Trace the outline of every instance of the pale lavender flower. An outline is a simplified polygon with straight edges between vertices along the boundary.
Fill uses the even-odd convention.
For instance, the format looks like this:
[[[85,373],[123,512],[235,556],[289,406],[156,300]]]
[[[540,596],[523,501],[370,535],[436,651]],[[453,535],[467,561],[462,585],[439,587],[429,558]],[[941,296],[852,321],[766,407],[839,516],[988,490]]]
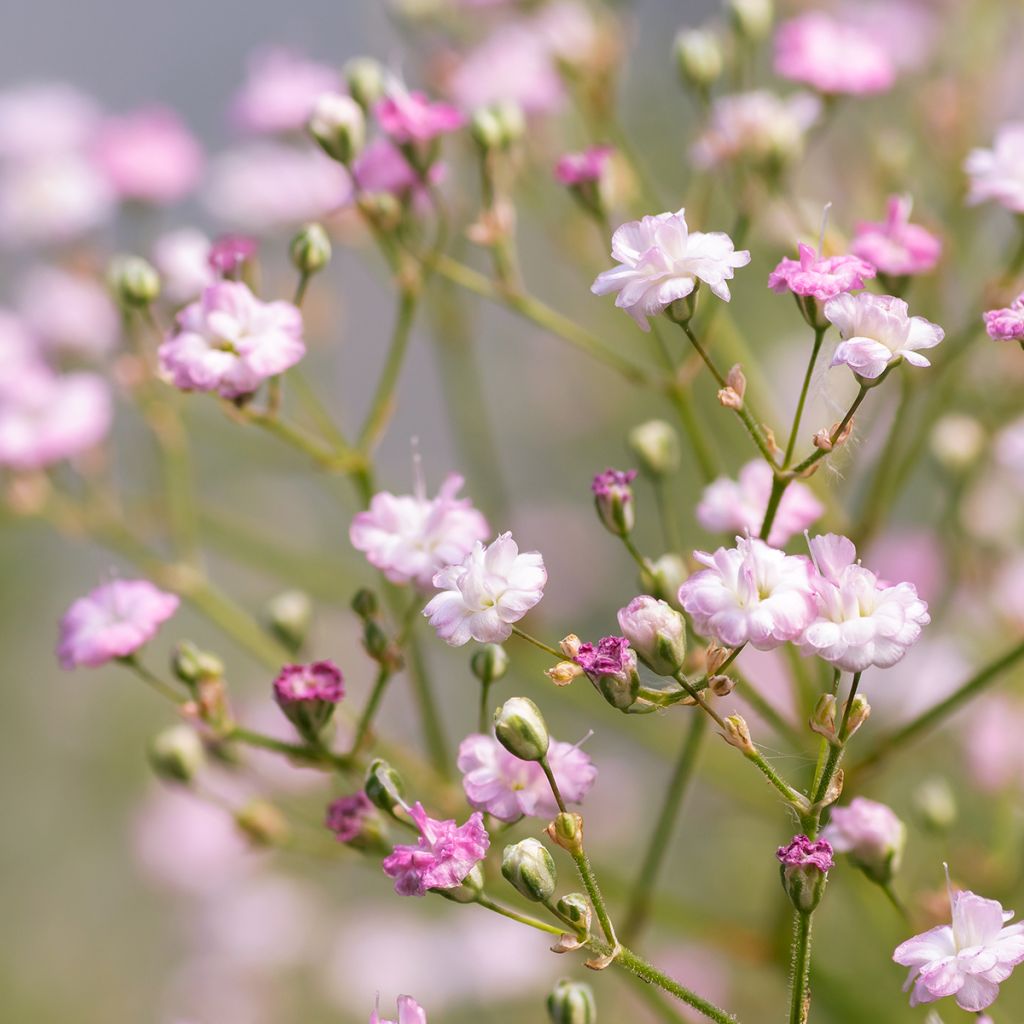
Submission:
[[[118,313],[106,289],[94,278],[53,266],[40,265],[30,269],[19,285],[18,309],[26,325],[48,350],[58,353],[69,353],[90,358],[106,355],[116,347],[120,331]]]
[[[1008,307],[986,311],[983,316],[987,333],[993,340],[1011,340],[1024,341],[1024,293],[1015,299]]]
[[[400,995],[397,1002],[398,1010],[398,1021],[391,1021],[380,1019],[378,1007],[371,1014],[368,1024],[427,1024],[427,1018],[424,1010],[412,997],[405,995]]]
[[[937,265],[942,253],[942,241],[921,225],[910,223],[911,202],[907,196],[891,196],[888,201],[886,220],[879,222],[861,222],[857,226],[851,246],[851,253],[873,265],[880,273],[896,277],[927,273]]]
[[[360,192],[377,193],[388,193],[403,202],[411,198],[417,208],[430,204],[429,190],[396,144],[386,137],[378,137],[370,142],[355,160],[352,170],[354,182]],[[446,167],[442,161],[434,161],[427,173],[429,184],[437,186],[445,179]]]
[[[842,293],[863,288],[865,280],[875,277],[876,269],[869,263],[851,254],[824,258],[810,246],[800,243],[798,247],[799,260],[784,257],[768,277],[768,286],[777,293],[791,292],[796,295],[826,301]]]
[[[830,843],[835,853],[848,854],[853,862],[877,881],[885,882],[898,868],[906,838],[906,826],[887,805],[861,797],[855,797],[848,806],[832,808],[830,822],[822,833],[822,838]]]
[[[992,149],[976,148],[969,153],[964,164],[964,169],[970,181],[970,185],[967,201],[972,204],[993,200],[1012,212],[1024,213],[1024,120],[1004,124],[998,129]]]

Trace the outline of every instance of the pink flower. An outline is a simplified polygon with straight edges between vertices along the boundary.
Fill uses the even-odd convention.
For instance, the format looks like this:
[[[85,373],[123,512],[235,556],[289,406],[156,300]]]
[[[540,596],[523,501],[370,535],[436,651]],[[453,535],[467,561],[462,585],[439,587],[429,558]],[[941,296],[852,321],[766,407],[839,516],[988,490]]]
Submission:
[[[368,144],[356,159],[353,168],[353,177],[360,192],[379,193],[389,193],[403,202],[411,196],[417,205],[429,203],[429,192],[405,156],[395,143],[384,137],[378,137]],[[438,185],[444,180],[446,169],[443,163],[435,161],[428,172],[428,178],[431,184]]]
[[[911,202],[908,197],[892,196],[888,202],[887,216],[885,222],[863,222],[858,224],[850,252],[874,266],[880,273],[896,277],[927,273],[937,265],[942,253],[942,241],[922,226],[910,223]]]
[[[734,647],[747,643],[760,650],[768,650],[798,638],[813,619],[815,612],[810,563],[804,558],[787,555],[759,540],[737,537],[737,547],[730,549],[720,548],[713,554],[697,551],[693,556],[708,568],[691,575],[679,589],[679,602],[692,617],[695,630],[703,636],[710,636],[725,646]]]
[[[1013,340],[1024,341],[1024,293],[1011,303],[1009,307],[986,311],[983,315],[987,333],[993,340]]]
[[[239,273],[246,262],[251,261],[258,252],[259,244],[256,239],[245,235],[229,234],[218,237],[210,246],[207,259],[211,270],[223,277],[230,277]]]
[[[979,702],[968,719],[962,742],[968,772],[974,785],[983,791],[994,793],[1011,786],[1018,790],[1024,784],[1024,748],[1019,741],[1024,732],[1024,708],[1018,700],[1011,700],[999,694],[992,694]]]
[[[0,159],[27,160],[49,155],[62,155],[82,150],[92,136],[99,120],[99,110],[94,100],[74,86],[60,82],[40,82],[20,85],[0,92]]]
[[[388,96],[378,102],[374,111],[381,129],[395,142],[403,144],[428,142],[441,135],[455,132],[465,124],[465,117],[460,111],[446,103],[431,101],[423,92],[394,89]]]
[[[282,706],[308,702],[317,702],[338,703],[344,696],[344,685],[342,673],[331,660],[323,660],[306,665],[290,664],[284,666],[273,683],[275,700]]]
[[[870,264],[856,256],[848,255],[822,257],[808,245],[802,243],[798,245],[799,260],[784,257],[768,277],[768,285],[775,293],[783,293],[787,290],[798,296],[810,296],[823,302],[839,294],[864,287],[864,281],[875,276],[877,270]]]
[[[348,535],[354,548],[365,553],[370,564],[382,571],[391,582],[402,585],[414,584],[422,589],[429,588],[436,574],[445,567],[462,563],[476,543],[490,534],[486,520],[467,498],[454,497],[463,485],[463,477],[454,473],[448,475],[435,498],[427,499],[420,481],[414,495],[397,496],[387,492],[380,492],[373,496],[368,509],[354,516]]]
[[[106,354],[116,347],[120,332],[120,324],[118,314],[106,288],[93,278],[52,266],[37,266],[29,271],[21,283],[18,306],[26,325],[43,343],[48,350],[95,358]]]
[[[972,205],[992,199],[1014,213],[1024,213],[1024,120],[1005,124],[998,129],[992,149],[977,148],[968,153],[963,168],[971,181],[967,200]]]
[[[594,678],[607,675],[628,674],[636,671],[636,653],[630,650],[630,642],[623,636],[607,636],[600,639],[597,645],[587,642],[581,644],[574,659],[590,677]]]
[[[898,868],[906,838],[906,827],[889,806],[861,797],[855,797],[847,807],[833,807],[828,826],[822,831],[822,838],[830,843],[835,853],[849,854],[853,862],[877,881],[884,883]]]
[[[456,826],[455,820],[436,820],[428,817],[421,804],[417,801],[410,813],[421,834],[416,845],[397,845],[394,850],[383,862],[384,873],[395,879],[395,891],[401,895],[423,896],[429,889],[450,889],[459,886],[476,864],[484,858],[489,846],[489,836],[483,825],[481,812],[474,812],[463,826]]]
[[[755,459],[740,469],[737,482],[722,476],[705,488],[696,509],[696,517],[701,526],[711,532],[759,534],[767,508],[773,480],[772,470],[764,460]],[[825,510],[808,486],[797,481],[788,486],[779,504],[767,542],[773,547],[782,547],[794,536],[801,533],[819,519]]]
[[[1007,979],[1016,965],[1024,961],[1024,924],[1004,926],[1013,916],[1013,912],[1004,912],[999,902],[980,897],[969,891],[959,891],[950,893],[952,925],[939,926],[905,941],[892,954],[897,963],[911,968],[905,989],[912,987],[910,1006],[926,1004],[948,996],[955,996],[957,1005],[968,1012],[977,1012],[991,1005],[998,995],[1000,983]]]
[[[97,374],[78,372],[58,376],[42,366],[22,367],[16,377],[0,388],[0,464],[15,469],[38,469],[78,455],[99,444],[109,432],[113,413],[111,397],[107,383]]]
[[[724,233],[689,232],[683,209],[674,213],[664,213],[624,224],[615,231],[612,238],[612,256],[620,265],[600,274],[590,289],[597,296],[617,292],[616,306],[625,309],[643,330],[649,331],[648,317],[659,315],[674,301],[688,297],[703,280],[722,301],[730,301],[728,282],[734,275],[734,269],[749,264],[749,251],[735,251],[732,240]]]
[[[890,585],[879,580],[878,576],[858,563],[854,544],[844,537],[828,533],[810,540],[812,557],[818,571],[812,582],[816,613],[800,637],[802,654],[815,655],[845,671],[861,672],[872,666],[887,668],[897,663],[920,636],[922,628],[930,622],[926,603],[920,599],[914,586],[908,582]]]
[[[398,1021],[381,1020],[377,1008],[371,1014],[369,1024],[427,1024],[427,1018],[425,1012],[419,1004],[409,996],[403,995],[398,997]]]
[[[775,37],[774,69],[781,77],[808,85],[825,94],[845,94],[862,95],[887,91],[896,79],[895,68],[885,48],[873,37],[852,24],[841,21],[825,13],[810,12],[780,24]]]
[[[300,311],[290,303],[281,301],[265,303],[256,298],[243,282],[224,281],[206,288],[200,299],[184,308],[177,316],[175,329],[159,347],[160,369],[175,386],[185,390],[216,391],[225,398],[233,398],[254,392],[264,379],[280,374],[298,362],[305,352]]]
[[[560,157],[555,167],[555,177],[562,184],[568,186],[577,186],[598,182],[602,179],[609,161],[614,151],[614,147],[606,145],[594,145],[579,153],[568,153]]]
[[[165,204],[176,202],[188,194],[197,184],[203,167],[203,154],[198,142],[174,111],[160,106],[136,111],[124,117],[108,119],[101,127],[93,149],[95,159],[117,194],[123,199]]]
[[[423,612],[440,637],[452,646],[462,646],[472,638],[483,643],[501,643],[511,635],[513,625],[541,600],[547,576],[540,552],[520,552],[510,533],[506,531],[486,547],[478,540],[461,564],[448,566],[434,576],[433,584],[442,591],[430,600]]]
[[[788,845],[778,848],[776,856],[784,868],[797,868],[810,867],[826,874],[833,866],[833,848],[824,838],[813,841],[803,833],[794,837]]]
[[[169,231],[157,239],[153,249],[153,261],[161,276],[162,293],[175,304],[193,300],[209,285],[213,284],[216,278],[209,264],[211,242],[208,236],[198,228],[187,227]]]
[[[60,622],[57,655],[63,668],[96,667],[115,659],[131,655],[152,639],[160,625],[174,614],[179,604],[178,597],[160,590],[146,580],[115,580],[97,588],[72,604]]]
[[[373,805],[362,790],[351,795],[336,799],[327,807],[325,825],[336,837],[339,842],[348,843],[361,835],[367,818],[373,814]]]
[[[856,296],[845,294],[830,300],[824,308],[825,317],[837,328],[842,339],[833,356],[830,366],[847,365],[859,377],[871,380],[878,378],[890,366],[902,360],[913,366],[927,367],[931,362],[918,351],[938,345],[945,336],[941,327],[919,316],[909,317],[907,302],[894,297],[863,293]]]
[[[457,765],[463,776],[463,788],[470,806],[479,811],[485,811],[501,821],[514,822],[525,816],[549,819],[559,812],[540,762],[521,760],[509,752],[492,736],[471,733],[459,745]],[[564,742],[550,740],[547,758],[563,798],[568,803],[577,804],[581,802],[596,778],[597,770],[589,756],[577,747]]]
[[[341,78],[335,68],[309,60],[304,56],[284,48],[271,48],[257,53],[250,59],[245,81],[231,103],[231,120],[245,132],[260,134],[286,133],[302,130],[320,94],[338,91]]]

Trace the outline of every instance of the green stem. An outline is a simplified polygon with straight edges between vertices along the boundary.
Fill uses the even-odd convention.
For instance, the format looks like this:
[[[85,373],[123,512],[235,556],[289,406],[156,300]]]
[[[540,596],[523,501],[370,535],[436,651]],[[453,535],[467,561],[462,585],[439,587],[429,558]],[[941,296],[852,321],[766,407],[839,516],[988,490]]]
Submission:
[[[405,641],[406,663],[419,712],[430,757],[437,772],[444,779],[449,779],[451,771],[448,758],[448,745],[431,684],[417,638],[411,631]]]
[[[546,755],[540,762],[542,768],[547,779],[548,783],[560,812],[564,814],[567,813],[567,808]]]
[[[650,564],[629,537],[630,536],[624,534],[620,537],[627,550],[642,572],[646,572],[650,571]]]
[[[783,461],[783,468],[788,467],[792,458],[813,373],[827,328],[827,325],[815,327],[814,341],[812,348],[795,412]]]
[[[555,936],[563,935],[563,929],[518,912],[495,902],[481,893],[475,902],[482,907],[510,919]],[[446,894],[440,891],[441,896]]]
[[[516,626],[512,626],[512,633],[560,661],[566,660],[565,655],[522,630]]]
[[[713,481],[718,476],[718,459],[707,437],[695,412],[692,395],[688,387],[681,382],[673,381],[668,388],[668,397],[675,410],[692,448],[699,472],[705,483]]]
[[[152,672],[132,655],[117,659],[126,667],[133,671],[141,680],[166,699],[179,706],[187,702],[187,697],[181,694],[172,686]]]
[[[360,749],[369,731],[392,674],[389,667],[381,664],[372,691],[358,722],[351,748],[350,756],[355,756]]]
[[[810,1006],[810,974],[812,923],[812,914],[795,910],[791,968],[791,995],[789,1024],[807,1024]]]
[[[234,724],[220,739],[231,742],[240,742],[251,746],[281,754],[293,760],[315,765],[321,765],[337,771],[350,772],[353,766],[349,758],[337,755],[322,747],[289,743],[248,729]]]
[[[844,416],[830,436],[830,445],[834,446],[843,433],[871,389],[862,384],[856,397]],[[790,479],[804,472],[830,453],[823,448],[818,449],[792,470]]]
[[[482,734],[486,735],[490,732],[491,724],[490,693],[493,685],[493,681],[481,684],[481,690],[478,721],[478,731]]]
[[[659,476],[653,479],[652,484],[663,536],[668,550],[678,554],[682,549],[682,543],[677,520],[673,512],[664,478]]]
[[[579,874],[606,938],[613,951],[620,946],[604,900],[588,857],[583,848],[570,851]]]
[[[837,742],[831,745],[817,787],[812,794],[812,804],[817,805],[824,799],[842,758],[848,736],[848,727],[854,699],[857,693],[862,673],[858,672],[854,674],[837,735]],[[814,816],[808,831],[809,838],[814,839],[820,826],[821,809],[813,811]]]

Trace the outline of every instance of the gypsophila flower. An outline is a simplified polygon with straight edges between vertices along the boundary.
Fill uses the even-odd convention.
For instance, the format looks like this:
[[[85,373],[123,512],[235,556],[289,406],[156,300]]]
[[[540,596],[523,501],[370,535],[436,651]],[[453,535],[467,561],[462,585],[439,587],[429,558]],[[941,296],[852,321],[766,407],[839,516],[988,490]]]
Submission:
[[[416,845],[399,844],[383,862],[384,873],[395,879],[395,891],[401,895],[423,896],[429,889],[449,889],[457,887],[486,854],[489,846],[489,837],[480,812],[474,812],[463,826],[457,826],[454,820],[440,820],[429,818],[418,801],[409,812],[421,833]]]
[[[781,864],[785,867],[801,867],[810,866],[823,873],[827,872],[833,868],[833,849],[829,842],[823,839],[813,841],[803,834],[798,834],[786,846],[778,848],[776,855]]]
[[[525,761],[517,758],[492,736],[472,733],[460,743],[457,762],[467,800],[474,809],[487,812],[500,821],[512,822],[526,816],[549,819],[559,812],[543,769],[538,761]],[[580,804],[596,778],[598,770],[588,755],[578,747],[551,739],[546,756],[563,799],[570,804]]]
[[[621,636],[607,636],[600,639],[597,645],[587,642],[580,645],[574,659],[591,678],[607,675],[632,672],[636,670],[636,655],[630,648],[630,641]]]
[[[94,359],[110,352],[117,345],[120,329],[118,312],[106,288],[93,277],[52,266],[33,267],[20,282],[18,309],[26,325],[50,352],[71,354]]]
[[[557,161],[554,172],[556,179],[562,184],[568,186],[577,186],[599,182],[605,173],[609,161],[614,151],[613,147],[606,145],[594,145],[581,152],[563,154]]]
[[[291,303],[280,301],[265,303],[255,297],[243,282],[223,281],[206,288],[198,301],[186,306],[176,317],[176,327],[159,347],[160,369],[174,385],[184,390],[215,391],[225,398],[234,398],[254,392],[266,378],[280,374],[298,362],[305,353],[301,312]]]
[[[162,294],[172,302],[177,304],[190,302],[217,279],[210,265],[211,240],[202,230],[192,227],[184,227],[164,233],[155,242],[152,250],[153,262],[160,274]]]
[[[855,797],[846,807],[833,807],[829,823],[822,833],[822,838],[830,843],[835,853],[848,854],[853,862],[877,881],[884,884],[898,868],[906,838],[906,827],[894,812],[884,804],[861,797]]]
[[[59,82],[32,82],[3,90],[0,94],[0,158],[11,160],[30,160],[41,156],[66,154],[82,150],[94,134],[100,115],[96,102],[73,85]]]
[[[800,243],[798,247],[799,259],[783,258],[769,276],[767,285],[776,293],[789,291],[798,296],[812,297],[821,301],[825,301],[845,292],[863,288],[865,280],[875,277],[876,271],[871,264],[856,256],[850,255],[823,257],[810,246]]]
[[[487,548],[478,540],[461,564],[450,565],[434,575],[433,584],[442,591],[430,600],[423,612],[440,637],[453,646],[460,646],[473,639],[483,643],[501,643],[511,635],[513,625],[541,600],[547,576],[540,552],[520,552],[510,532],[500,534]]]
[[[727,281],[733,278],[735,269],[749,264],[750,254],[747,250],[735,251],[731,237],[721,232],[690,232],[685,217],[685,210],[681,209],[675,213],[668,212],[623,224],[612,235],[612,256],[621,265],[600,273],[590,289],[597,296],[617,292],[615,306],[624,309],[645,332],[651,329],[647,318],[661,314],[674,301],[688,297],[703,280],[722,301],[729,301],[730,293]]]
[[[417,207],[426,207],[430,201],[428,188],[395,143],[384,137],[377,137],[366,146],[354,162],[352,170],[354,180],[360,192],[373,193],[388,193],[403,203],[411,197]],[[433,187],[445,180],[446,168],[443,162],[434,161],[427,173],[427,180]]]
[[[393,140],[399,144],[428,142],[441,135],[457,131],[465,124],[465,116],[457,109],[446,103],[431,101],[424,93],[416,91],[409,92],[397,87],[376,105],[374,112],[382,130]]]
[[[997,132],[992,149],[976,148],[969,153],[963,165],[970,182],[967,200],[972,205],[992,199],[1012,212],[1024,213],[1024,120],[1002,125]]]
[[[708,531],[734,534],[747,532],[754,536],[759,534],[769,502],[773,479],[771,467],[762,459],[755,459],[741,468],[736,481],[721,476],[706,487],[696,508],[697,521]],[[817,521],[825,509],[807,485],[796,480],[787,487],[778,506],[767,541],[772,547],[780,547]]]
[[[921,225],[911,223],[909,219],[912,205],[908,196],[891,196],[888,201],[886,220],[879,222],[862,222],[858,224],[850,247],[851,253],[873,265],[880,273],[896,277],[927,273],[937,265],[942,253],[942,241]]]
[[[97,667],[111,660],[131,655],[152,639],[160,625],[174,614],[179,604],[178,597],[160,590],[146,580],[115,580],[97,588],[72,604],[60,622],[57,655],[62,667],[69,669],[77,667]]]
[[[871,666],[886,668],[898,662],[919,638],[922,628],[930,622],[926,603],[920,599],[914,585],[905,582],[890,586],[856,561],[856,550],[849,538],[827,533],[810,540],[811,553],[817,570],[812,583],[816,611],[813,621],[808,624],[799,641],[804,655],[816,655],[845,671],[861,672]]]
[[[811,579],[812,567],[805,558],[787,555],[760,540],[738,537],[735,549],[720,548],[712,554],[696,551],[693,556],[706,567],[691,576],[679,587],[679,602],[692,617],[695,631],[728,647],[736,647],[748,643],[760,650],[768,650],[798,638],[813,619],[815,610]]]
[[[273,683],[275,700],[282,706],[313,701],[337,703],[344,697],[344,684],[342,674],[336,665],[328,659],[306,665],[290,664],[283,667]]]
[[[232,277],[240,273],[245,264],[253,260],[258,252],[259,244],[257,240],[249,236],[236,234],[227,234],[218,237],[210,244],[207,259],[209,268],[222,277]]]
[[[1015,299],[1008,307],[986,311],[983,316],[987,333],[993,340],[1011,340],[1024,341],[1024,293]]]
[[[895,297],[863,293],[856,296],[840,295],[825,304],[824,315],[838,330],[842,340],[835,350],[830,366],[847,365],[858,377],[870,380],[880,377],[888,367],[902,360],[914,366],[927,367],[931,363],[919,350],[934,347],[944,339],[944,332],[941,327],[919,316],[910,317],[906,301]]]
[[[435,499],[427,499],[422,481],[417,481],[416,494],[397,496],[386,491],[374,494],[368,509],[354,516],[348,535],[354,548],[365,553],[369,562],[393,583],[404,585],[412,584],[428,590],[437,572],[447,566],[460,564],[477,543],[490,533],[485,517],[472,505],[470,498],[455,498],[464,483],[463,477],[455,473],[447,475]]]
[[[373,814],[375,809],[363,790],[353,794],[339,798],[331,802],[326,811],[325,825],[335,836],[339,842],[348,843],[360,836],[367,818]]]
[[[894,961],[911,969],[904,990],[912,988],[910,1006],[925,1004],[953,995],[958,1006],[969,1012],[977,1012],[991,1005],[999,994],[999,984],[1007,979],[1016,965],[1024,961],[1024,924],[1005,925],[1013,916],[1013,912],[1003,910],[1000,903],[964,890],[950,893],[952,924],[933,928],[902,943],[893,953]]]
[[[398,1021],[382,1020],[379,1015],[379,1008],[375,1008],[370,1017],[369,1024],[427,1024],[427,1018],[424,1010],[411,996],[401,995],[398,999]]]
[[[624,637],[648,667],[657,674],[665,676],[672,675],[682,667],[686,648],[686,624],[683,616],[666,602],[643,593],[632,599],[629,604],[617,612],[617,620]]]

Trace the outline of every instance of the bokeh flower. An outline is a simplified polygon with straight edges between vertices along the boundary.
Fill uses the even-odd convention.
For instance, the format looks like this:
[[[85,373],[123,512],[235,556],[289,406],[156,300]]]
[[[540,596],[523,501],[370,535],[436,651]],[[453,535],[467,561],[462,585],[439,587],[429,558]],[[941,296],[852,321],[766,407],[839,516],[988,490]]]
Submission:
[[[822,838],[830,843],[835,853],[848,854],[853,862],[875,880],[884,884],[898,868],[906,838],[906,827],[892,809],[886,805],[863,797],[856,797],[846,806],[832,808],[830,821],[822,833]]]
[[[964,164],[964,169],[969,179],[968,203],[975,204],[991,200],[1016,213],[1024,213],[1024,120],[1004,124],[998,129],[992,149],[976,148],[969,153]]]
[[[401,144],[426,143],[441,135],[455,132],[465,124],[465,117],[459,110],[446,103],[432,101],[421,92],[395,88],[376,105],[374,113],[382,130],[394,141]]]
[[[858,224],[850,247],[851,253],[873,265],[879,273],[895,277],[923,274],[935,268],[942,254],[942,241],[923,226],[909,222],[912,202],[907,196],[891,196],[888,201],[886,220],[879,222],[862,222]]]
[[[995,340],[1011,340],[1024,341],[1024,293],[1015,299],[1008,307],[990,310],[983,314],[986,330],[989,336]]]
[[[400,995],[397,1002],[398,1010],[398,1021],[390,1021],[381,1019],[379,1015],[379,1009],[375,1008],[371,1014],[368,1024],[427,1024],[427,1018],[424,1010],[412,997],[405,995]]]

